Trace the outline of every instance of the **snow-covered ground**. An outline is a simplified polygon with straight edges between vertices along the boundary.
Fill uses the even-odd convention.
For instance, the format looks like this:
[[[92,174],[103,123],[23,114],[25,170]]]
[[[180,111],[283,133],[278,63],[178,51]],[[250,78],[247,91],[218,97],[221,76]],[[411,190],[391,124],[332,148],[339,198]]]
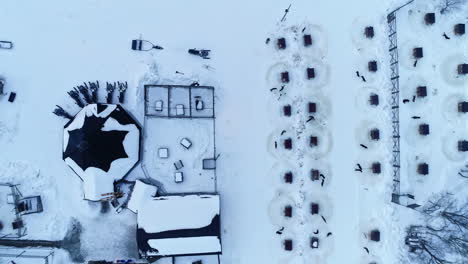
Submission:
[[[415,195],[417,202],[422,203],[432,194],[444,190],[459,193],[461,188],[466,188],[466,180],[458,175],[458,171],[466,164],[468,157],[467,153],[457,151],[457,141],[468,138],[468,115],[457,112],[458,102],[467,101],[466,76],[458,76],[456,72],[458,64],[466,63],[466,48],[468,44],[466,35],[455,35],[453,31],[455,24],[466,23],[466,6],[462,6],[461,10],[455,10],[441,15],[436,4],[423,1],[416,1],[411,5],[407,6],[398,13],[398,37],[399,41],[401,105],[400,112],[401,126],[401,183],[402,193],[410,193]],[[411,51],[417,47],[423,47],[424,56],[415,66]],[[424,15],[430,12],[436,12],[436,24],[429,26],[424,24]],[[421,175],[416,172],[418,163],[427,163],[429,167],[429,175]],[[427,86],[427,97],[422,98],[418,97],[413,101],[418,86]],[[419,124],[429,124],[430,135],[423,136],[418,133]],[[410,102],[403,104],[403,99],[409,99]],[[450,39],[444,39],[444,32]],[[427,38],[419,37],[423,33]],[[412,119],[416,115],[421,119]]]
[[[414,213],[389,203],[391,191],[389,93],[386,14],[404,1],[359,0],[355,1],[293,1],[285,23],[278,23],[289,1],[201,1],[185,2],[85,0],[77,2],[3,2],[0,11],[0,38],[14,42],[14,50],[0,50],[0,75],[7,80],[5,92],[14,91],[19,95],[13,105],[0,96],[0,182],[18,183],[24,195],[42,195],[45,212],[24,217],[28,230],[26,239],[63,239],[73,217],[82,224],[81,245],[85,259],[109,259],[137,257],[135,232],[137,216],[129,211],[100,213],[101,205],[83,200],[81,181],[62,160],[62,133],[66,120],[53,116],[52,111],[57,103],[74,115],[79,110],[65,92],[84,81],[129,81],[124,107],[142,124],[146,124],[143,157],[146,169],[166,175],[167,192],[189,191],[196,187],[217,190],[221,198],[222,254],[219,261],[224,264],[277,263],[305,263],[309,258],[321,263],[399,263],[402,242],[401,231]],[[456,117],[450,107],[453,96],[467,96],[463,83],[437,68],[431,72],[433,62],[422,60],[420,66],[429,70],[412,75],[402,70],[402,98],[406,93],[404,80],[423,80],[429,87],[429,101],[407,105],[408,111],[402,111],[402,118],[417,111],[433,124],[443,126],[445,117],[450,120],[446,129],[435,130],[430,142],[402,138],[402,149],[411,150],[411,154],[402,157],[402,162],[414,158],[417,151],[435,164],[450,164],[433,170],[438,173],[459,166],[463,158],[443,150],[445,136],[455,126],[466,126],[466,121]],[[208,120],[182,120],[149,118],[144,122],[144,84],[189,84],[196,82],[215,87],[216,153],[212,153],[211,126]],[[292,137],[299,130],[306,134],[316,135],[325,143],[315,150],[295,149],[293,155],[275,151],[273,143],[280,140],[282,130]],[[172,171],[158,165],[157,148],[164,145],[170,146],[174,155],[187,161],[186,181],[179,186],[172,182]],[[288,44],[295,42],[293,28],[297,27],[299,37],[304,26],[310,34],[317,37],[317,47],[310,51],[294,45],[284,51],[274,49],[278,35],[286,37]],[[466,42],[457,39],[457,50],[433,37],[425,39],[428,52],[439,49],[454,51],[449,54],[439,53],[434,59],[452,66],[454,56],[466,53]],[[198,173],[201,159],[218,155],[215,187],[209,174],[197,187],[192,177],[203,177]],[[277,94],[270,92],[278,73],[287,69],[291,72],[291,82],[279,100]],[[130,40],[141,37],[162,46],[164,50],[141,52],[130,51]],[[289,223],[275,214],[277,206],[290,203],[296,205],[300,215]],[[195,158],[175,148],[186,133],[193,136]],[[306,119],[306,103],[318,102],[318,112],[314,125],[302,127]],[[308,206],[312,201],[323,205],[323,214],[327,222],[307,216]],[[212,49],[212,60],[206,60],[186,54],[188,48]],[[320,250],[313,252],[307,248],[309,238],[315,229],[320,229]],[[289,186],[280,181],[280,174],[288,170],[294,171],[300,181]],[[313,167],[325,172],[326,180],[323,186],[307,177]],[[415,28],[410,17],[399,28],[439,37],[439,33]],[[281,248],[283,238],[291,238],[302,246],[290,254]],[[317,69],[317,78],[309,82],[300,74],[308,64]],[[382,234],[380,243],[370,242],[364,235],[378,227]],[[362,38],[363,26],[374,25],[376,36],[372,41]],[[376,126],[382,132],[379,143],[369,141],[367,132]],[[283,103],[296,107],[290,120],[280,116]],[[69,263],[68,255],[62,250],[55,250],[55,263]],[[372,174],[369,169],[373,161],[382,163],[382,174]],[[379,94],[380,104],[376,108],[368,104],[370,94]],[[365,70],[370,60],[377,61],[379,69],[375,74]],[[127,178],[145,177],[141,166],[137,166]],[[401,126],[402,137],[414,130],[409,122]],[[176,258],[175,264],[192,262],[199,258]],[[402,49],[414,45],[414,39],[400,45]],[[401,67],[409,67],[401,50]],[[355,172],[356,162],[363,166],[363,173]],[[308,147],[306,136],[296,142]],[[356,76],[356,70],[366,77],[366,83]],[[410,166],[402,165],[402,173],[413,170]],[[286,226],[282,235],[275,234],[280,226]],[[105,93],[102,88],[98,97],[104,103]],[[218,260],[206,256],[208,264]],[[434,151],[423,147],[434,144]],[[163,132],[168,126],[173,132]]]

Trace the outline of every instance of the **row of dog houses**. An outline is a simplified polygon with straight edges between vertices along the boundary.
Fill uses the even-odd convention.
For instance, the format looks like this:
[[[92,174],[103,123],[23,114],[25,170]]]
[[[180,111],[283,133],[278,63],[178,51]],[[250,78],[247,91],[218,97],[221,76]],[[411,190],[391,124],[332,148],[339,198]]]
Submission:
[[[290,205],[286,205],[283,210],[283,213],[284,217],[288,217],[289,218],[293,217],[293,207]],[[311,203],[310,206],[310,214],[314,215],[318,215],[319,213],[319,204],[317,203]]]
[[[309,114],[313,114],[317,113],[317,103],[313,102],[308,102],[307,105],[307,111]],[[289,104],[283,106],[283,115],[287,117],[290,117],[292,113],[292,106]]]
[[[307,67],[305,71],[307,79],[310,80],[316,78],[316,72],[315,68],[311,67]],[[289,83],[290,81],[290,76],[288,71],[285,71],[280,73],[280,78],[282,83]]]
[[[283,50],[287,48],[287,43],[285,38],[283,37],[279,38],[278,37],[276,44],[278,49]],[[303,37],[303,43],[304,47],[308,47],[312,45],[313,43],[312,36],[309,34],[304,34]]]
[[[380,242],[381,236],[380,232],[378,229],[374,229],[368,232],[367,236],[370,241],[376,242]],[[294,244],[292,238],[287,239],[282,240],[283,248],[286,251],[292,251],[294,248]],[[310,241],[310,245],[309,243],[310,248],[314,249],[319,248],[319,238],[316,236],[311,236]]]
[[[424,16],[424,21],[426,25],[432,25],[436,23],[436,14],[432,12],[428,13],[427,12]],[[456,35],[464,35],[465,33],[465,24],[461,23],[458,23],[453,26],[453,33]]]

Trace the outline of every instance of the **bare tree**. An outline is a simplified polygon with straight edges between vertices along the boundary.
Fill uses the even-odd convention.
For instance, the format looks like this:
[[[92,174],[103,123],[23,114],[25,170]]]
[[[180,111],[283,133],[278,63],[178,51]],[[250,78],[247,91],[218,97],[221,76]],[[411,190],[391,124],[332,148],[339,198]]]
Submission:
[[[92,97],[89,93],[89,88],[87,83],[83,83],[83,85],[80,85],[75,88],[76,89],[79,91],[85,100],[86,103],[89,104],[93,103]]]
[[[75,88],[72,90],[67,92],[68,94],[75,102],[79,107],[83,108],[85,105],[82,100],[80,96],[80,94],[77,88]]]
[[[117,85],[118,85],[119,93],[118,97],[119,101],[120,104],[124,103],[125,93],[126,89],[127,91],[128,86],[127,82],[123,83],[124,82],[118,82]]]
[[[110,104],[112,103],[113,94],[115,89],[116,89],[117,85],[115,82],[113,83],[106,82],[106,92],[107,90],[106,102]]]
[[[410,256],[414,259],[416,263],[443,264],[452,263],[468,263],[468,200],[460,203],[453,194],[447,193],[443,193],[433,197],[421,210],[424,220],[425,225],[419,226],[412,226],[407,230],[406,239],[406,243],[410,249]]]
[[[60,106],[58,105],[56,105],[56,107],[53,112],[55,115],[66,118],[67,119],[71,119],[74,117],[70,114]]]
[[[95,81],[97,82],[88,82],[90,91],[91,91],[91,98],[94,103],[98,103],[97,93],[99,88],[99,81]]]
[[[426,218],[431,226],[436,226],[437,224],[441,224],[444,226],[449,226],[461,232],[468,232],[468,200],[461,204],[451,193],[443,193],[433,197],[433,198],[428,201],[428,204],[421,209],[422,213],[426,216]]]
[[[456,10],[460,9],[463,4],[466,3],[466,0],[441,0],[440,7],[440,13],[442,14],[449,13]]]

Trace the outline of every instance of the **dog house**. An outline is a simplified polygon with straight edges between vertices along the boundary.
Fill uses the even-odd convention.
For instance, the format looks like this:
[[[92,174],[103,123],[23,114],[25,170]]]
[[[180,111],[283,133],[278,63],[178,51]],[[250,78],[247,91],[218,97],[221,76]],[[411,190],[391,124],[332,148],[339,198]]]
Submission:
[[[311,172],[311,180],[314,181],[318,181],[320,176],[320,171],[316,169],[312,169]]]
[[[368,64],[368,70],[371,72],[377,72],[378,68],[377,61],[373,60],[371,61],[369,61]]]
[[[316,113],[317,111],[317,104],[313,102],[309,102],[308,105],[308,112],[312,114],[312,113]]]
[[[379,105],[379,96],[376,94],[371,94],[369,98],[369,101],[370,105],[377,106]]]
[[[287,251],[292,251],[293,249],[293,241],[290,239],[285,239],[283,242],[284,250]]]
[[[8,98],[8,102],[14,103],[12,102],[14,102],[16,97],[16,93],[14,92],[10,92],[10,94]]]
[[[303,36],[303,38],[304,46],[307,47],[312,45],[312,38],[310,34],[307,34]]]
[[[430,131],[429,126],[428,124],[420,124],[418,130],[420,135],[425,136],[429,135]]]
[[[468,111],[468,102],[459,102],[458,105],[458,112],[463,113],[467,113]]]
[[[467,152],[468,150],[468,141],[466,140],[462,140],[458,141],[458,151],[463,152]]]
[[[424,17],[424,21],[426,25],[431,25],[435,24],[436,20],[435,13],[426,13]]]
[[[174,182],[177,183],[182,183],[184,179],[183,172],[178,171],[174,173]]]
[[[455,35],[464,35],[465,33],[465,24],[459,23],[461,24],[456,24],[454,27],[454,31]]]
[[[283,106],[283,115],[285,116],[289,116],[287,117],[291,116],[291,105],[287,105]]]
[[[292,206],[288,205],[284,207],[283,214],[286,217],[290,217],[288,218],[292,217],[292,213],[293,209]]]
[[[277,41],[277,45],[278,49],[285,49],[286,47],[286,39],[284,38],[279,38]]]
[[[423,53],[423,48],[421,47],[415,47],[417,48],[413,48],[413,50],[412,54],[415,59],[418,59],[423,58],[424,54]]]
[[[310,214],[315,215],[319,213],[319,204],[315,203],[311,203],[311,208],[310,206],[311,212],[312,213]]]
[[[372,241],[379,242],[380,240],[380,231],[376,229],[374,231],[373,229],[370,233],[370,240]]]
[[[372,163],[371,167],[372,173],[376,174],[380,174],[381,172],[381,164],[379,162],[375,162],[373,163]]]
[[[370,136],[371,140],[375,140],[376,141],[380,139],[380,133],[379,129],[375,128],[373,129],[371,129],[370,132]]]
[[[371,39],[374,37],[374,28],[371,26],[367,26],[366,28],[365,26],[364,34],[366,38]]]
[[[426,163],[419,163],[417,166],[417,173],[420,175],[428,175],[429,173],[429,165]]]
[[[290,79],[289,78],[289,74],[286,70],[285,72],[281,72],[281,82],[286,83],[288,83]]]
[[[312,237],[310,241],[310,245],[312,249],[315,249],[319,247],[319,241],[318,237]]]
[[[314,147],[318,146],[318,137],[316,136],[312,136],[310,137],[310,141],[309,143],[310,147]]]
[[[427,96],[427,87],[425,86],[418,86],[416,90],[416,94],[418,98],[419,97],[422,98]]]
[[[185,166],[184,165],[182,161],[183,160],[179,160],[175,162],[174,161],[174,166],[176,170],[180,170],[181,169]]]
[[[291,184],[292,182],[293,184],[293,173],[291,172],[286,172],[284,175],[284,179],[285,183]]]
[[[457,68],[457,70],[458,74],[463,75],[468,74],[468,64],[459,64]]]
[[[307,68],[306,72],[307,74],[307,79],[314,79],[315,77],[315,69],[313,68]]]
[[[206,158],[202,160],[202,169],[205,170],[212,170],[216,169],[216,159],[214,158]]]
[[[284,140],[283,144],[285,149],[290,150],[292,149],[292,139],[290,138],[288,138]]]
[[[180,145],[184,147],[186,149],[190,149],[190,148],[192,145],[191,139],[190,141],[188,138],[182,138],[180,142]]]

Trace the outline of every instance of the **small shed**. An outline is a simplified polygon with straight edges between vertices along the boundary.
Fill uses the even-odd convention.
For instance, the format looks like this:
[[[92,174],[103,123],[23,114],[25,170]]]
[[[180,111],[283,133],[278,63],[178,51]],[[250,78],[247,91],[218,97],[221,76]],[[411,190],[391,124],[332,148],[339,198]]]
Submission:
[[[375,162],[373,163],[372,163],[371,167],[372,173],[376,174],[380,174],[381,172],[381,166],[380,162]]]
[[[465,24],[459,23],[454,26],[454,31],[455,35],[464,35],[465,33]]]
[[[369,61],[368,64],[368,70],[371,72],[377,72],[378,68],[378,66],[377,61],[373,60],[371,61]]]
[[[316,113],[317,111],[317,104],[313,102],[309,102],[308,105],[308,112],[311,113]]]
[[[285,149],[290,150],[292,149],[292,139],[290,138],[288,138],[284,140],[283,144]]]
[[[375,128],[374,128],[370,130],[370,136],[371,140],[375,140],[376,141],[380,139],[380,133],[379,129]]]
[[[467,113],[468,111],[468,102],[464,102],[466,101],[462,102],[459,102],[458,105],[458,112],[463,113]]]
[[[284,179],[285,183],[291,184],[292,182],[293,184],[293,173],[289,171],[289,172],[284,173]]]
[[[318,146],[318,143],[319,141],[317,136],[312,136],[310,137],[310,141],[309,143],[310,147],[314,147]]]
[[[416,90],[416,94],[418,98],[419,97],[422,98],[427,96],[427,87],[425,86],[418,86]]]
[[[468,74],[468,64],[459,64],[457,68],[457,71],[459,75],[463,75]]]
[[[417,173],[421,175],[428,175],[429,173],[429,165],[426,163],[419,163],[417,166]]]
[[[284,38],[279,38],[277,41],[277,45],[278,49],[285,49],[287,47],[286,43],[286,39]]]
[[[418,131],[420,135],[425,136],[429,135],[430,133],[430,131],[429,124],[420,124],[418,128]]]
[[[459,141],[458,142],[458,151],[463,152],[468,152],[468,141],[466,140],[461,140]]]
[[[424,54],[423,52],[423,48],[421,47],[415,47],[417,48],[413,48],[412,54],[415,59],[418,59],[423,58]]]
[[[365,26],[364,34],[366,38],[371,39],[374,37],[374,28],[371,26],[367,26],[366,28]]]
[[[311,203],[311,214],[314,215],[318,214],[319,212],[319,204],[315,203]]]
[[[379,105],[379,96],[376,94],[371,94],[369,98],[369,101],[370,105],[377,106]]]
[[[371,229],[370,236],[370,240],[372,241],[379,242],[380,240],[380,231],[376,229],[372,230]]]
[[[320,176],[320,171],[317,169],[312,169],[311,172],[311,180],[314,181],[318,181]]]
[[[315,237],[312,237],[310,241],[310,245],[312,249],[315,249],[319,247],[319,238],[314,236]]]
[[[288,117],[291,116],[291,105],[287,105],[283,106],[283,115]]]
[[[291,218],[292,216],[293,210],[292,206],[288,205],[284,207],[283,214],[286,218],[287,217]]]
[[[289,72],[285,71],[283,72],[281,72],[281,82],[286,83],[288,83],[290,80],[289,76]]]
[[[312,45],[312,38],[310,34],[305,34],[303,37],[304,46],[307,47]]]
[[[315,77],[315,69],[313,68],[307,68],[306,72],[307,74],[307,79],[314,79]]]
[[[426,25],[431,25],[435,24],[436,20],[435,13],[426,13],[424,17],[424,21]]]
[[[290,239],[285,239],[283,242],[284,250],[287,251],[292,251],[293,249],[293,241]]]

